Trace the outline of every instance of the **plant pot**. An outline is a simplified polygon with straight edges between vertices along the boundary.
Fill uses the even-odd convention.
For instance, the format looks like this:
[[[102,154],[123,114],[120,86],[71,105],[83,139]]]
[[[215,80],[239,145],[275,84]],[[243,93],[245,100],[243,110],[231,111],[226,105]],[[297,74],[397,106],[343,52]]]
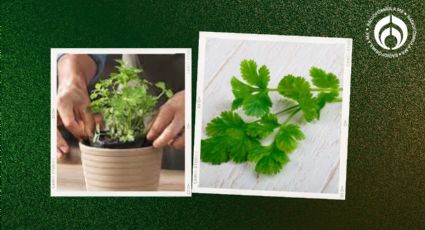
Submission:
[[[162,155],[163,150],[150,147],[123,149],[113,149],[92,147],[80,142],[81,156],[87,191],[153,191],[158,189],[160,175]]]

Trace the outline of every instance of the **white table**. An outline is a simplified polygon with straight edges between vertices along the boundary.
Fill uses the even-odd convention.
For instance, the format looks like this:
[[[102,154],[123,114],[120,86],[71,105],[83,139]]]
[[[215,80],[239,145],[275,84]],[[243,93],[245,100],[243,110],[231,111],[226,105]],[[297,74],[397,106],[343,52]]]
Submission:
[[[216,165],[200,162],[199,188],[216,188],[308,192],[319,193],[338,193],[339,178],[341,131],[341,103],[329,104],[322,110],[320,120],[311,123],[307,123],[300,119],[300,114],[293,119],[300,125],[306,139],[300,142],[298,149],[289,155],[290,161],[279,174],[274,176],[258,175],[254,171],[255,166],[247,163],[237,164],[232,162]],[[339,76],[341,84],[344,68],[344,45],[270,42],[215,39],[208,38],[206,45],[205,54],[204,91],[202,105],[202,138],[206,138],[205,129],[207,123],[223,111],[229,110],[233,97],[230,84],[231,77],[235,76],[241,79],[239,70],[240,62],[244,59],[254,59],[260,67],[263,63],[269,68],[271,75],[269,88],[276,88],[282,76],[289,74],[305,77],[309,79],[309,71],[312,66],[316,66]],[[285,103],[278,102],[282,97],[275,93],[270,94],[274,104],[272,111],[280,111]],[[281,116],[280,121],[285,120],[285,116]]]

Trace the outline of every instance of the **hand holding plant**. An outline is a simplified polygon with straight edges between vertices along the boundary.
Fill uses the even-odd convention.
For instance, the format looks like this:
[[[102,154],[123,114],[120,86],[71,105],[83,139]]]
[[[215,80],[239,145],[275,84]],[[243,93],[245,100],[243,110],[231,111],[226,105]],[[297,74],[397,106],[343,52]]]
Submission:
[[[58,99],[57,103],[58,117],[58,127],[63,126],[77,138],[81,139],[92,135],[92,131],[94,130],[94,123],[92,115],[86,111],[86,109],[90,102],[87,90],[87,84],[94,75],[96,71],[96,66],[93,60],[87,55],[80,55],[66,54],[58,61]],[[68,144],[62,136],[58,128],[57,133],[57,154],[59,158],[68,153],[70,149]]]
[[[154,140],[153,146],[157,148],[162,147],[169,145],[176,149],[180,149],[184,147],[184,130],[185,108],[185,91],[180,91],[167,101],[161,108],[157,116],[152,124],[147,137],[150,140]]]
[[[95,85],[95,88],[89,97],[93,100],[90,105],[91,111],[96,114],[101,114],[103,118],[106,130],[102,133],[98,124],[96,134],[92,140],[93,144],[102,143],[114,144],[136,142],[144,139],[147,131],[145,127],[145,122],[153,115],[154,109],[160,97],[164,96],[171,97],[173,94],[171,90],[167,89],[163,82],[157,82],[155,85],[139,76],[143,70],[128,66],[121,60],[116,60],[120,64],[117,68],[118,72],[110,74],[109,78],[102,80]],[[156,87],[162,91],[158,96],[151,95],[149,92],[150,87]]]

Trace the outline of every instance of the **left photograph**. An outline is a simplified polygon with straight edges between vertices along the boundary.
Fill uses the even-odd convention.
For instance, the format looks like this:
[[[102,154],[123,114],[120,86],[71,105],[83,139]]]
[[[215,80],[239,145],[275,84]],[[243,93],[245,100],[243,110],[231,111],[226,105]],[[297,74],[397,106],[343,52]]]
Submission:
[[[51,196],[191,196],[191,189],[191,55],[191,49],[66,49],[51,49]]]

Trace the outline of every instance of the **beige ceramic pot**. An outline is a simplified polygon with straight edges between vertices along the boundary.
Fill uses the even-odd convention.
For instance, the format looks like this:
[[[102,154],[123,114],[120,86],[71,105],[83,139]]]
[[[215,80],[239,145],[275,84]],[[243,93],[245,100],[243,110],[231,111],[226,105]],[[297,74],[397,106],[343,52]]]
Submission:
[[[87,191],[153,191],[158,189],[160,175],[162,154],[162,149],[155,149],[152,147],[125,149],[113,149],[92,147],[80,142],[81,157],[86,185]]]

